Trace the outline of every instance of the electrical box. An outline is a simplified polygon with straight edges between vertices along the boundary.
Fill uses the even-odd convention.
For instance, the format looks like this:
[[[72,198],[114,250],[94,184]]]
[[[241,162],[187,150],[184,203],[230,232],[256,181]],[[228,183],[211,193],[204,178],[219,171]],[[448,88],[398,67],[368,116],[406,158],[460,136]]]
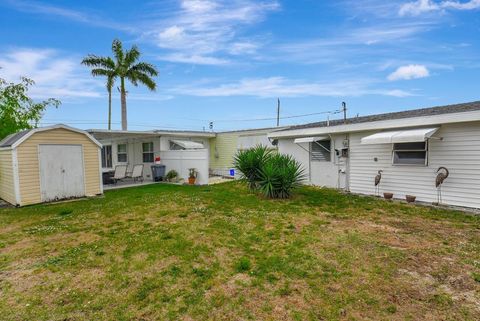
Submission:
[[[349,156],[349,152],[348,148],[344,148],[342,149],[341,150],[341,157],[348,158]]]

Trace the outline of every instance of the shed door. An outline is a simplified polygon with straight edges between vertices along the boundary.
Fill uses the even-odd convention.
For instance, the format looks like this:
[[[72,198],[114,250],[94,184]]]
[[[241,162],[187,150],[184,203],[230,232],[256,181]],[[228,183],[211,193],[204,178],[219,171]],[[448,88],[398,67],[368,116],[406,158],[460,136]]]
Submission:
[[[82,146],[78,145],[39,145],[39,161],[41,188],[42,201],[50,201],[74,197],[81,197],[85,195],[84,176],[83,155]]]

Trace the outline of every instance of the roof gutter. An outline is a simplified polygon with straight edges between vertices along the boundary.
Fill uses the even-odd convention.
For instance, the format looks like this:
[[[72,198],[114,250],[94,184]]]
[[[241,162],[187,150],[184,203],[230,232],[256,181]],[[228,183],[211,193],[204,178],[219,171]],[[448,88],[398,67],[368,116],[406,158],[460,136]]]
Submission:
[[[268,133],[268,138],[293,138],[318,135],[346,133],[364,131],[400,128],[404,128],[455,123],[480,121],[480,111],[473,111],[469,112],[453,113],[446,114],[398,119],[377,121],[353,124],[348,124],[326,127],[321,127],[303,128]]]

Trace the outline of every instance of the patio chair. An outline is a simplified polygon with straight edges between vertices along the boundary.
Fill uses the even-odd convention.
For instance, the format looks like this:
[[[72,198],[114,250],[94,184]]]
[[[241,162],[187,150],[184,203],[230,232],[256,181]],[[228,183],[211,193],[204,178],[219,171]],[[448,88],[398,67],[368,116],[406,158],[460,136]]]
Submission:
[[[143,172],[144,164],[138,164],[134,165],[130,178],[134,179],[132,180],[135,181],[139,181],[143,182],[144,178],[143,176]]]
[[[122,180],[126,178],[128,176],[126,175],[127,169],[127,165],[118,165],[115,167],[115,171],[113,179],[114,184],[117,184],[117,182]]]

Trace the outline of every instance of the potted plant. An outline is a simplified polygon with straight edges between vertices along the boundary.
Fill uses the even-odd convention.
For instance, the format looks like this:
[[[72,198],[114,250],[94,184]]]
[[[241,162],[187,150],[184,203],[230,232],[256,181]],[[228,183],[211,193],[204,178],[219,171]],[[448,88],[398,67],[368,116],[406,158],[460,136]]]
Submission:
[[[190,185],[194,185],[197,177],[198,172],[197,171],[195,168],[190,168],[189,171],[189,175],[188,182]]]
[[[171,170],[166,174],[165,179],[169,182],[176,182],[178,179],[178,172],[174,170]]]
[[[411,203],[415,202],[416,198],[416,196],[410,195],[406,195],[406,201],[409,203]]]
[[[391,200],[393,197],[393,193],[384,192],[383,195],[384,193],[384,198],[388,200]]]

